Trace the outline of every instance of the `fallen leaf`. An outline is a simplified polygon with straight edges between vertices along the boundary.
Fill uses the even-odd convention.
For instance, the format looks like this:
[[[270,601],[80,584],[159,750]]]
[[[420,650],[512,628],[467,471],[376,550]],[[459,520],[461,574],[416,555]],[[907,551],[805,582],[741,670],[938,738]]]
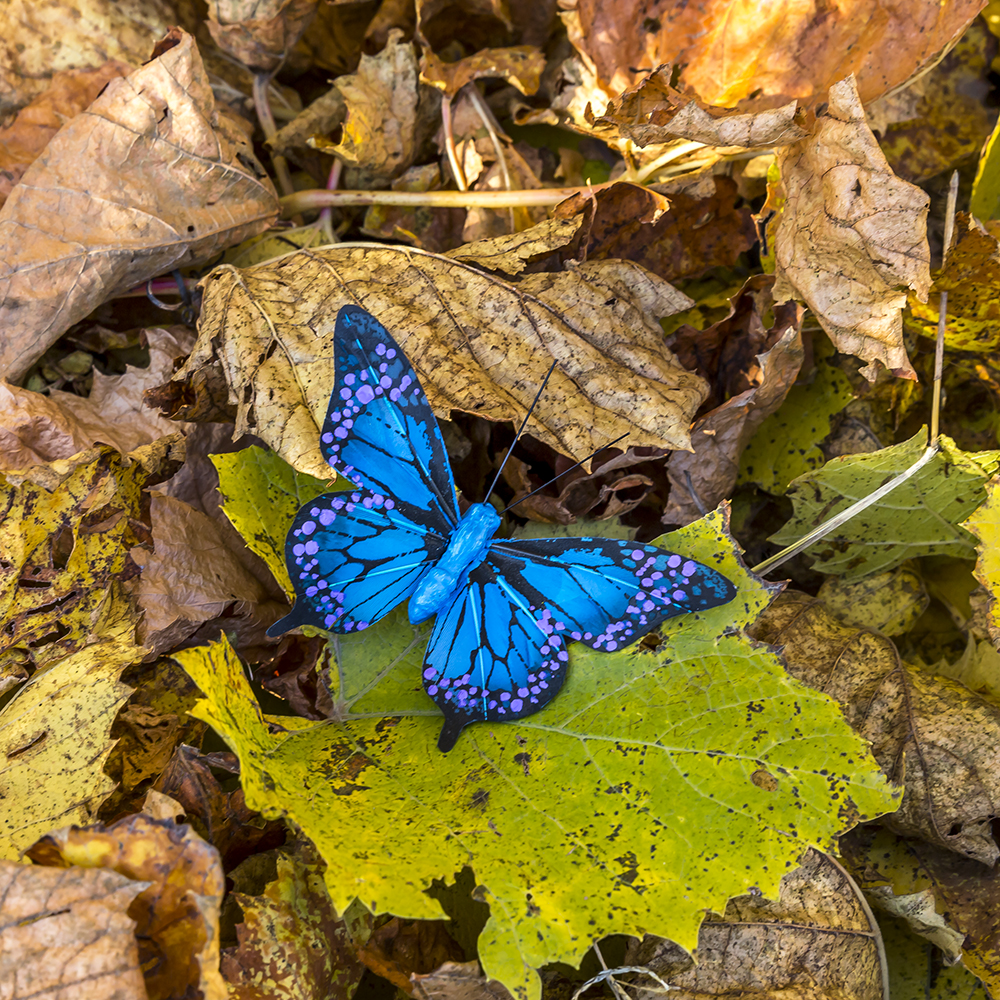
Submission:
[[[730,316],[701,332],[682,328],[675,337],[675,349],[689,367],[694,367],[712,381],[715,407],[697,419],[692,429],[693,452],[673,452],[667,464],[670,487],[669,502],[661,517],[665,524],[685,524],[695,520],[732,493],[738,477],[740,456],[765,419],[778,410],[798,376],[804,356],[801,334],[802,308],[792,304],[773,306],[770,276],[761,275],[750,278],[732,302]],[[769,330],[764,327],[763,316],[773,314],[773,324]]]
[[[673,942],[649,935],[629,942],[624,965],[647,967],[669,983],[677,1000],[708,996],[754,996],[809,995],[862,999],[883,996],[881,943],[879,929],[860,890],[839,863],[815,850],[806,852],[801,864],[782,878],[776,900],[764,898],[759,894],[739,896],[729,901],[722,916],[710,914],[698,932],[697,963]],[[661,995],[662,987],[652,977],[636,971],[626,982],[641,1000],[648,1000]]]
[[[47,89],[53,76],[62,71],[96,69],[112,59],[135,67],[145,61],[156,42],[166,32],[176,16],[171,4],[165,0],[65,0],[40,4],[32,0],[8,0],[0,10],[0,115],[6,115],[23,107]]]
[[[989,607],[987,623],[991,637],[996,645],[1000,648],[1000,574],[1000,521],[997,514],[1000,507],[1000,479],[994,478],[985,484],[985,501],[973,511],[962,526],[974,535],[977,542],[977,560],[975,570],[976,578],[989,595]]]
[[[56,868],[80,867],[111,870],[143,886],[127,910],[134,922],[149,1000],[171,1000],[175,997],[200,994],[203,1000],[227,1000],[228,994],[219,970],[219,911],[225,884],[218,853],[187,826],[138,814],[106,827],[102,824],[87,828],[66,827],[43,837],[26,852],[36,864]]]
[[[461,89],[473,80],[484,79],[504,79],[523,94],[532,95],[539,89],[541,75],[546,65],[545,55],[538,47],[525,45],[498,49],[483,49],[466,58],[451,62],[444,62],[427,49],[422,53],[420,67],[420,81],[443,91],[449,98],[454,98]]]
[[[318,450],[319,429],[326,414],[333,373],[333,352],[316,344],[329,341],[339,302],[353,301],[370,310],[406,350],[433,407],[446,418],[452,409],[466,409],[493,420],[522,419],[554,359],[558,364],[529,422],[530,433],[579,460],[627,431],[635,445],[687,448],[689,419],[706,394],[702,378],[684,370],[664,344],[657,318],[678,311],[690,302],[666,283],[631,262],[593,261],[559,274],[539,273],[510,284],[455,260],[405,248],[344,246],[291,254],[277,262],[242,271],[221,267],[207,280],[199,341],[176,380],[180,389],[220,365],[238,409],[237,434],[250,430],[301,472],[328,478],[330,470]],[[276,336],[283,350],[270,351]],[[187,417],[182,407],[172,415]]]
[[[207,0],[208,14],[207,25],[213,39],[221,49],[241,63],[257,71],[274,72],[282,65],[291,50],[308,27],[316,12],[318,0]]]
[[[570,39],[583,57],[592,63],[601,82],[619,94],[664,62],[683,66],[678,80],[709,104],[726,107],[791,97],[812,105],[824,100],[828,89],[849,74],[857,75],[862,102],[868,103],[897,87],[948,50],[983,6],[981,0],[950,0],[942,4],[914,5],[903,0],[852,0],[830,11],[815,3],[781,3],[762,8],[756,3],[734,4],[729,0],[682,6],[671,0],[627,0],[610,4],[594,0],[577,0],[562,5]]]
[[[484,48],[501,46],[509,42],[515,27],[510,3],[503,0],[416,0],[416,36],[424,46],[434,51],[440,51],[453,41],[459,41],[465,50],[475,51]]]
[[[861,374],[874,382],[879,363],[900,377],[915,378],[902,339],[902,311],[908,287],[923,301],[930,287],[929,251],[925,229],[929,198],[923,191],[893,175],[865,119],[853,77],[830,87],[828,111],[819,116],[812,136],[777,150],[777,160],[786,201],[778,219],[774,240],[776,303],[795,297],[807,304],[839,350],[868,362]]]
[[[412,995],[425,1000],[513,1000],[511,993],[500,983],[495,980],[488,980],[481,972],[478,960],[465,963],[447,962],[432,972],[424,975],[415,974],[411,977]]]
[[[252,895],[238,891],[232,895],[244,914],[236,928],[239,946],[223,950],[221,969],[229,988],[229,1000],[350,1000],[365,968],[356,956],[346,922],[337,915],[323,880],[324,866],[309,849],[294,853],[278,852],[275,857],[276,877],[261,893]]]
[[[278,214],[277,199],[242,130],[216,104],[193,38],[176,28],[161,55],[124,78],[113,80],[87,111],[68,122],[26,172],[0,211],[0,316],[7,335],[0,347],[0,374],[18,380],[61,334],[107,299],[158,274],[206,260],[220,250],[268,227]],[[128,232],[128,253],[122,253],[124,232]]]
[[[723,909],[727,898],[755,884],[764,894],[775,892],[785,864],[793,863],[808,843],[826,843],[837,829],[893,807],[892,794],[880,778],[871,785],[863,748],[825,697],[792,685],[774,654],[723,631],[755,616],[771,595],[738,566],[719,514],[670,536],[670,546],[711,561],[741,586],[739,601],[663,630],[668,639],[658,654],[572,652],[569,683],[543,712],[514,726],[481,727],[451,755],[436,758],[431,747],[439,726],[418,683],[424,636],[397,613],[362,633],[334,638],[338,722],[311,723],[283,718],[272,731],[259,713],[239,662],[225,642],[175,654],[206,696],[194,713],[217,729],[241,757],[241,780],[249,804],[270,816],[287,815],[313,840],[329,866],[325,878],[338,913],[356,897],[373,913],[391,912],[409,919],[441,919],[439,904],[422,890],[435,878],[449,878],[474,856],[476,881],[491,913],[477,949],[487,976],[499,980],[523,1000],[536,995],[533,969],[550,961],[577,963],[596,937],[660,929],[693,948],[705,907]],[[733,867],[718,865],[719,849],[735,841],[746,847]],[[751,778],[764,764],[778,785],[767,791]],[[832,794],[850,815],[839,817],[819,804]]]
[[[429,973],[445,962],[455,962],[464,958],[462,950],[448,933],[446,922],[426,920],[406,921],[394,918],[374,930],[368,940],[358,951],[358,957],[369,969],[410,995],[414,995],[411,980],[412,974]]]
[[[14,185],[18,183],[28,165],[35,160],[51,139],[66,122],[85,110],[96,98],[105,85],[113,78],[126,75],[133,69],[128,64],[114,60],[110,60],[95,69],[64,70],[54,75],[48,88],[20,110],[12,123],[0,129],[0,205],[5,201]]]
[[[502,237],[512,232],[526,231],[546,221],[546,212],[543,208],[519,206],[507,209],[493,209],[472,206],[467,209],[466,220],[462,235],[465,242],[473,242]],[[543,186],[531,165],[517,148],[502,148],[503,162],[497,156],[491,140],[487,140],[490,144],[492,155],[482,158],[475,149],[475,157],[481,165],[485,160],[492,159],[490,165],[478,175],[470,189],[475,191],[525,190],[538,189]],[[472,175],[466,169],[467,181]]]
[[[558,267],[578,254],[582,219],[575,214],[568,218],[560,216],[542,222],[528,230],[485,240],[468,242],[448,252],[445,256],[509,278],[515,278],[524,273],[531,273],[541,268],[552,269],[546,266],[554,257]]]
[[[1000,798],[1000,710],[960,684],[903,663],[891,639],[876,633],[839,624],[814,597],[792,591],[781,596],[750,630],[757,640],[780,645],[791,676],[835,698],[852,728],[872,744],[872,751],[889,780],[906,784],[900,809],[882,821],[890,828],[992,867],[1000,854],[990,829]]]
[[[30,998],[99,997],[109,1000],[147,1000],[132,919],[125,912],[144,886],[114,872],[73,867],[63,871],[5,861],[0,861],[0,976],[5,1000],[26,1000]]]
[[[909,558],[939,554],[969,559],[973,554],[974,539],[961,525],[986,498],[985,484],[1000,464],[1000,450],[965,454],[949,438],[940,436],[941,449],[925,466],[889,494],[805,550],[815,559],[813,568],[821,573],[841,575],[845,582],[854,582],[870,574],[887,571]],[[794,481],[787,492],[795,507],[793,517],[770,539],[780,545],[789,545],[854,502],[870,494],[890,478],[906,470],[921,456],[926,446],[926,431],[922,429],[907,441],[872,453],[840,457]]]
[[[0,798],[17,806],[0,812],[0,857],[14,861],[39,837],[57,825],[93,822],[101,805],[114,788],[114,782],[102,770],[115,742],[109,735],[118,711],[128,698],[129,689],[118,680],[123,670],[141,655],[142,650],[132,644],[128,627],[121,622],[116,634],[105,637],[62,659],[46,670],[35,674],[0,710]]]
[[[316,11],[316,15],[308,30],[299,41],[295,51],[304,53],[308,65],[312,64],[320,71],[336,76],[350,73],[356,68],[362,44],[372,16],[372,8],[364,3],[341,3],[321,2]]]
[[[817,595],[831,614],[845,625],[878,631],[888,636],[901,635],[909,631],[931,602],[920,575],[904,566],[893,570],[868,576],[854,583],[849,583],[837,577],[829,577],[823,583]]]

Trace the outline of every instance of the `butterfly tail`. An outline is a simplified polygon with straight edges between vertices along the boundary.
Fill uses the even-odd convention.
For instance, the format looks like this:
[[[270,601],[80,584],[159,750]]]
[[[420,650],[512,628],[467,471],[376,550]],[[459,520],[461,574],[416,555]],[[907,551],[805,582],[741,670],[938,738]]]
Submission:
[[[470,720],[452,715],[446,715],[444,724],[441,730],[437,745],[440,752],[447,753],[455,746],[460,735]]]

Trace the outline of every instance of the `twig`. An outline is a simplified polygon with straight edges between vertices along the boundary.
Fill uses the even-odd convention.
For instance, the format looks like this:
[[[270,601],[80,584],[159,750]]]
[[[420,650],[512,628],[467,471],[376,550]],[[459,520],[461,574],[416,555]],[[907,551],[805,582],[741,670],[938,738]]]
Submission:
[[[939,435],[944,345],[948,292],[944,289],[939,296],[939,318],[935,351],[935,363],[933,380],[932,405],[930,428],[930,444],[936,443]],[[951,177],[946,208],[941,272],[943,273],[954,232],[959,176],[957,169]]]
[[[259,72],[254,76],[253,93],[255,109],[266,139],[270,140],[277,132],[275,120],[271,109],[269,97],[269,89],[271,81],[271,74],[264,72]],[[287,196],[292,194],[294,190],[286,159],[279,154],[272,154],[272,160],[279,189]]]
[[[672,148],[645,166],[636,170],[630,176],[626,174],[622,179],[629,180],[634,183],[641,184],[667,165],[689,153],[706,147],[704,143],[693,141],[688,141]]]
[[[339,242],[338,238],[332,228],[332,207],[328,206],[322,209],[316,222],[316,226],[322,231],[328,243],[331,244]],[[328,177],[327,190],[334,190],[338,187],[343,167],[342,161],[335,158]]]
[[[504,189],[508,191],[512,190],[512,183],[503,148],[498,134],[494,126],[493,115],[473,82],[465,88],[468,95],[490,137],[496,153],[504,184]],[[509,210],[510,229],[512,233],[516,232],[514,207],[510,205]]]
[[[468,186],[462,167],[458,160],[453,133],[451,109],[451,99],[446,92],[442,92],[442,125],[446,150],[456,184],[460,192],[467,192]]]

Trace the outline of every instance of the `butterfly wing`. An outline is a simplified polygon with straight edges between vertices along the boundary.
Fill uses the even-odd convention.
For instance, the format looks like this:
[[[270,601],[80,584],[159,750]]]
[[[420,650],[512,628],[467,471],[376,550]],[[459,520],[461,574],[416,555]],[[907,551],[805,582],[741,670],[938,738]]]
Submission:
[[[429,563],[439,558],[446,545],[444,538],[402,516],[392,500],[359,492],[323,494],[301,508],[286,539],[286,562],[297,596],[291,613],[267,629],[269,635],[277,635],[306,623],[338,634],[366,628],[410,595],[417,580]]]
[[[470,575],[469,585],[437,619],[424,664],[424,685],[446,716],[438,747],[447,752],[465,726],[476,721],[511,721],[538,712],[559,690],[565,677],[569,641],[581,641],[609,652],[632,643],[670,617],[727,603],[735,594],[735,587],[725,576],[702,564],[656,547],[614,540],[592,539],[542,539],[493,543],[486,561]]]
[[[399,516],[447,535],[458,521],[453,477],[439,427],[415,374],[397,343],[372,315],[358,306],[344,306],[338,314],[334,332],[335,381],[321,435],[321,448],[330,465],[351,482],[370,491],[374,498],[393,496]]]

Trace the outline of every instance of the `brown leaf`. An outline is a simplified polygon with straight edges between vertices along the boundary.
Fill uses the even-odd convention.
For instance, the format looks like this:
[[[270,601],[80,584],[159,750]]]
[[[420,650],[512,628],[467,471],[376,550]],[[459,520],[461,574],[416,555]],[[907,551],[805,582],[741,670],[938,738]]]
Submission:
[[[73,867],[62,871],[0,860],[0,976],[5,1000],[59,1000],[71,997],[99,997],[103,1000],[147,1000],[132,919],[125,913],[143,886],[116,872]]]
[[[500,982],[488,979],[482,974],[478,961],[464,962],[446,962],[432,972],[423,975],[415,973],[411,975],[412,995],[420,1000],[513,1000],[512,995]]]
[[[111,79],[128,74],[133,67],[116,60],[110,60],[95,69],[65,70],[54,75],[48,89],[41,93],[19,112],[11,124],[0,129],[0,205],[5,201],[12,188],[20,179],[28,165],[34,161],[51,139],[65,123],[87,108]]]
[[[710,914],[699,930],[696,962],[674,943],[651,936],[629,943],[625,964],[646,966],[671,984],[671,997],[681,1000],[710,996],[773,997],[837,997],[843,1000],[872,1000],[883,998],[880,935],[865,900],[842,867],[825,854],[810,849],[802,860],[802,865],[782,878],[778,900],[769,900],[757,894],[731,898],[722,917]],[[633,985],[647,987],[638,991],[639,1000],[652,1000],[663,995],[658,982],[639,973]]]
[[[770,292],[772,280],[767,274],[751,277],[732,302],[730,316],[701,332],[689,327],[679,329],[674,348],[687,366],[708,377],[713,386],[710,402],[717,404],[697,420],[692,431],[693,452],[674,452],[669,459],[670,499],[662,520],[668,524],[689,524],[731,494],[736,482],[740,456],[761,423],[779,408],[798,375],[805,355],[801,337],[802,308],[791,303],[774,307]],[[769,330],[764,328],[763,317],[774,308],[774,324]]]
[[[328,345],[340,303],[355,302],[370,310],[405,349],[432,404],[442,416],[461,408],[495,420],[522,419],[554,359],[559,363],[529,423],[530,433],[580,460],[627,431],[635,445],[687,448],[689,420],[706,393],[702,378],[684,370],[664,344],[661,326],[653,319],[683,309],[689,301],[669,285],[631,262],[596,260],[557,274],[532,274],[513,285],[447,258],[402,248],[345,246],[290,254],[275,262],[240,271],[223,266],[207,280],[199,342],[176,381],[189,380],[207,366],[220,365],[239,407],[237,434],[250,429],[300,471],[325,478],[330,472],[318,449],[318,432],[327,411],[334,359]],[[276,337],[283,350],[269,350]]]
[[[0,211],[0,313],[6,336],[0,346],[0,373],[16,381],[66,329],[109,298],[164,271],[197,263],[265,228],[278,216],[277,198],[241,129],[217,108],[193,39],[176,28],[169,37],[172,47],[125,78],[113,80],[88,110],[64,126],[29,168]]]
[[[901,834],[918,837],[955,853],[992,866],[1000,855],[990,828],[1000,806],[1000,710],[960,684],[904,664],[891,640],[879,633],[842,626],[815,599],[795,592],[785,594],[769,607],[750,632],[759,640],[782,646],[790,674],[805,683],[830,695],[839,703],[849,724],[872,743],[872,752],[891,781],[905,783],[905,794],[899,811],[886,818],[886,825]]]
[[[464,958],[461,948],[448,933],[445,921],[420,920],[408,921],[393,918],[373,932],[368,940],[358,951],[358,957],[369,969],[411,995],[416,995],[411,980],[411,974],[430,972],[446,962],[458,962]]]
[[[416,36],[424,47],[440,53],[451,42],[459,41],[465,52],[471,53],[486,48],[503,46],[509,44],[514,27],[509,3],[505,0],[416,0]]]
[[[33,0],[7,0],[0,8],[0,116],[19,109],[46,90],[53,76],[61,71],[97,69],[111,59],[135,66],[147,59],[155,43],[176,19],[176,14],[168,0],[52,0],[43,4]]]
[[[137,814],[105,828],[102,823],[88,828],[68,827],[41,838],[26,854],[37,864],[55,868],[81,867],[110,870],[145,885],[127,909],[134,922],[149,1000],[169,1000],[201,991],[202,1000],[227,1000],[227,991],[219,970],[218,916],[225,883],[218,853],[188,826]]]
[[[208,30],[220,48],[238,61],[258,71],[275,71],[280,66],[315,16],[318,0],[208,0]]]
[[[851,73],[857,76],[862,103],[871,102],[927,67],[958,38],[983,5],[981,0],[947,0],[943,3],[913,3],[908,0],[850,0],[831,9],[815,2],[735,5],[729,0],[714,0],[698,4],[681,4],[671,0],[626,0],[610,3],[593,0],[575,0],[564,15],[572,43],[595,67],[599,80],[617,95],[635,84],[650,70],[669,62],[683,67],[678,81],[710,104],[724,107],[794,98],[810,106],[825,99],[828,88]]]
[[[903,345],[901,312],[909,287],[924,301],[930,286],[929,251],[925,229],[929,198],[923,191],[893,175],[868,125],[852,78],[831,87],[828,111],[818,117],[814,133],[807,139],[777,151],[785,202],[774,237],[776,303],[796,298],[808,305],[839,350],[869,362],[861,373],[874,382],[879,362],[899,377],[916,378]]]
[[[223,950],[221,970],[229,985],[230,1000],[262,1000],[281,997],[298,1000],[350,1000],[365,968],[356,956],[346,922],[338,917],[323,880],[324,864],[313,856],[315,851],[302,847],[296,854],[276,852],[276,876],[259,895],[236,891],[232,896],[243,912],[243,920],[236,928],[239,946]],[[256,855],[254,862],[264,860]]]
[[[523,94],[532,96],[539,88],[541,75],[546,65],[545,55],[538,47],[525,45],[506,48],[483,49],[466,58],[446,63],[429,50],[422,53],[420,68],[420,80],[441,90],[452,98],[467,84],[476,79],[504,79]]]
[[[486,240],[468,242],[448,252],[445,256],[506,277],[515,278],[526,272],[554,269],[577,255],[582,217],[574,216],[570,218],[555,218],[547,220],[527,230]],[[553,266],[544,267],[547,263]]]

